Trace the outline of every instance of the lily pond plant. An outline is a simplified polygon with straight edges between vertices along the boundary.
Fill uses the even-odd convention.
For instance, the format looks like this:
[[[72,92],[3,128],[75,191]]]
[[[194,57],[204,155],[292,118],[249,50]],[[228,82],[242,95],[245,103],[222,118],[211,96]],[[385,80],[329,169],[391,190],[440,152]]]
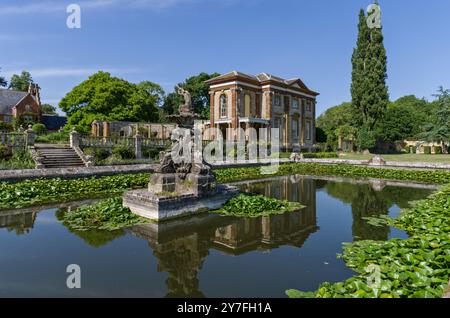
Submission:
[[[40,179],[28,180],[16,183],[0,182],[0,209],[11,209],[57,202],[64,202],[87,198],[93,198],[122,193],[126,190],[145,187],[149,179],[150,173],[141,173],[137,174],[126,174],[102,177],[83,178],[66,180],[62,179]],[[399,170],[358,167],[347,165],[328,165],[296,163],[280,165],[278,171],[272,175],[262,174],[259,167],[218,169],[214,170],[218,183],[226,183],[243,180],[263,179],[269,177],[296,174],[324,176],[342,176],[360,179],[375,178],[410,181],[434,184],[443,184],[450,183],[450,171]]]
[[[81,231],[100,230],[113,231],[139,224],[145,224],[152,221],[138,216],[132,213],[129,209],[122,206],[122,197],[115,197],[100,201],[91,205],[82,206],[75,210],[71,211],[65,212],[62,217],[63,224],[72,230]],[[228,201],[221,210],[210,211],[210,213],[217,213],[229,216],[246,217],[257,217],[296,211],[304,207],[298,203],[293,203],[270,198],[260,195],[240,194],[240,195]]]
[[[433,298],[442,297],[448,285],[450,275],[450,185],[446,185],[438,192],[427,199],[415,202],[413,208],[403,211],[399,218],[369,218],[370,223],[375,226],[384,225],[390,225],[406,231],[410,237],[406,239],[393,239],[386,241],[362,241],[351,243],[345,243],[343,254],[338,256],[344,260],[347,266],[355,271],[357,275],[343,282],[333,283],[323,283],[316,292],[303,292],[293,289],[285,291],[288,296],[294,298],[303,298],[307,297],[326,298]]]
[[[262,195],[245,194],[241,194],[230,200],[220,209],[212,212],[213,213],[217,213],[229,216],[242,217],[256,217],[287,213],[288,212],[297,211],[305,207],[299,203],[290,202],[266,197]]]

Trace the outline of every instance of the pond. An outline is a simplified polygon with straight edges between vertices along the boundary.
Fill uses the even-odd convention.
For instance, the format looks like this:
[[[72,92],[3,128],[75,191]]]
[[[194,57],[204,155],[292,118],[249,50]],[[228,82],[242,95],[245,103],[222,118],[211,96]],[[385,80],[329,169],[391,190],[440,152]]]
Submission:
[[[432,187],[378,182],[367,183],[333,178],[316,178],[296,175],[253,182],[237,183],[241,190],[302,203],[307,206],[300,211],[275,216],[250,219],[204,214],[159,224],[140,225],[129,229],[112,232],[95,231],[79,232],[67,228],[59,221],[64,212],[86,202],[71,203],[58,206],[0,212],[0,297],[233,297],[285,297],[285,289],[315,290],[322,281],[342,281],[354,274],[335,256],[342,251],[342,242],[367,239],[384,240],[394,237],[406,237],[406,233],[387,227],[372,227],[363,217],[383,215],[397,216],[400,210],[409,206],[409,201],[423,199],[432,193]],[[81,289],[68,289],[66,267],[70,264],[78,264],[81,269]]]

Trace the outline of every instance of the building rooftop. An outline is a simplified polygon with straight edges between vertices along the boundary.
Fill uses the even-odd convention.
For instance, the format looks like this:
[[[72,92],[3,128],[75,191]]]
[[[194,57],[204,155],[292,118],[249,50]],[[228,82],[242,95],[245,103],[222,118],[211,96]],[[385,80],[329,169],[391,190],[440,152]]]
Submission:
[[[28,92],[9,90],[11,89],[6,89],[0,88],[0,114],[5,114],[10,115],[12,112],[12,108],[19,103],[22,99],[28,95]]]
[[[207,84],[212,84],[223,81],[229,79],[233,79],[238,77],[242,79],[248,79],[254,82],[262,83],[269,82],[273,82],[282,84],[284,86],[292,86],[296,83],[299,84],[297,88],[306,92],[310,93],[314,95],[319,95],[319,94],[309,89],[303,82],[300,78],[286,79],[267,73],[261,73],[256,75],[252,75],[246,74],[242,72],[236,71],[230,72],[211,79],[204,82]]]

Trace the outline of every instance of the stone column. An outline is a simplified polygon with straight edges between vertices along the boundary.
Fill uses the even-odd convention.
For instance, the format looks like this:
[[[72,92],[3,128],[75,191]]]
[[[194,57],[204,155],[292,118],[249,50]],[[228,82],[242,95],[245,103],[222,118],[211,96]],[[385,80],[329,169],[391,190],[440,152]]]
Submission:
[[[32,126],[30,125],[29,124],[28,128],[25,133],[26,137],[26,147],[34,145],[35,140],[36,136],[35,132],[32,130]]]
[[[214,92],[210,92],[210,126],[208,127],[213,128],[214,128],[215,124],[214,122],[215,114],[215,107],[214,98],[215,94]],[[210,136],[211,139],[213,139],[215,138],[215,134],[213,132]]]
[[[79,135],[75,128],[71,131],[70,136],[70,146],[71,148],[78,147],[79,145]]]
[[[235,88],[230,91],[232,91],[231,108],[231,128],[235,129],[239,128],[238,116],[237,111],[237,107],[238,93],[236,88]],[[237,139],[238,136],[237,135],[235,130],[233,133],[233,139]]]
[[[316,119],[315,121],[316,115],[316,102],[315,99],[312,103],[312,125],[311,123],[312,129],[311,135],[312,143],[314,146],[316,143]]]
[[[138,131],[134,138],[135,140],[135,155],[136,159],[142,159],[142,138]]]
[[[107,138],[108,137],[110,136],[110,123],[106,121],[103,124],[103,137]]]

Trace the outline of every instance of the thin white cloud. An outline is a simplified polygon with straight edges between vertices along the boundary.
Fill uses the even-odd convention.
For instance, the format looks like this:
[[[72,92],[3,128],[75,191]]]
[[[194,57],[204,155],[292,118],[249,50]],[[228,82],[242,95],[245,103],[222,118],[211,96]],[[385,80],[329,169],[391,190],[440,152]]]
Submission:
[[[180,5],[214,1],[215,3],[227,4],[242,0],[86,0],[78,1],[74,0],[68,1],[45,0],[39,1],[33,1],[29,0],[19,4],[8,4],[0,5],[0,15],[36,14],[53,13],[62,12],[66,13],[66,9],[69,4],[74,3],[79,4],[82,10],[85,9],[93,9],[113,7],[154,9],[153,10],[163,9]]]
[[[88,9],[105,7],[110,6],[117,4],[121,0],[100,0],[82,1],[78,1],[72,0],[72,2],[48,0],[42,1],[33,1],[25,2],[21,4],[8,4],[0,5],[0,14],[3,15],[26,14],[42,13],[49,13],[62,12],[66,13],[66,9],[68,5],[75,2],[80,5],[82,9]]]
[[[28,70],[34,79],[48,78],[65,77],[71,77],[88,76],[94,74],[100,70],[111,73],[114,75],[122,74],[134,74],[142,72],[141,70],[133,68],[126,68],[122,69],[118,68],[45,68],[41,69],[30,69]],[[8,71],[2,72],[5,77],[10,77],[14,74],[20,74],[23,70],[10,70]]]

